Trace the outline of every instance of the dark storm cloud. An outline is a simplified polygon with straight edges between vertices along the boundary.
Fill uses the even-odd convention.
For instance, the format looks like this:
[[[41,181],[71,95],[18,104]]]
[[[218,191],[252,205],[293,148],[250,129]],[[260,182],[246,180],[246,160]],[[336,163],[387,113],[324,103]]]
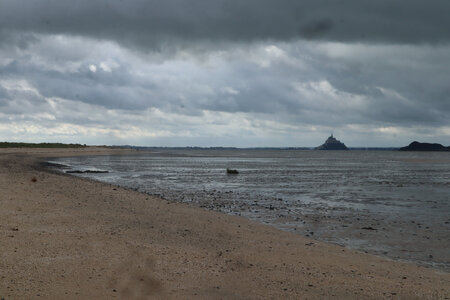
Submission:
[[[316,60],[323,62],[315,65],[317,71],[323,74],[337,90],[352,94],[364,96],[371,99],[364,111],[360,112],[361,116],[365,117],[369,120],[377,120],[381,122],[418,124],[419,123],[449,124],[450,102],[450,89],[448,83],[450,79],[449,65],[450,57],[449,47],[434,47],[426,46],[416,47],[408,45],[395,46],[391,45],[376,46],[358,45],[340,45],[347,53],[343,55],[338,54],[341,50],[333,48],[326,54],[316,50]]]
[[[31,44],[38,41],[34,34],[27,32],[17,31],[12,28],[12,29],[7,26],[4,27],[0,26],[0,50],[4,50],[6,48],[13,47],[17,47],[20,49],[25,49]],[[0,10],[0,14],[2,13]],[[0,6],[1,9],[1,3]]]
[[[450,41],[450,2],[446,0],[376,0],[352,0],[340,1],[318,0],[248,0],[244,1],[232,0],[166,0],[162,1],[148,0],[131,0],[127,1],[107,0],[92,1],[88,0],[65,1],[57,0],[30,1],[26,0],[0,0],[0,29],[6,32],[13,30],[17,32],[78,35],[117,41],[122,44],[129,44],[152,49],[192,42],[205,41],[247,41],[263,39],[282,40],[289,40],[301,38],[340,41],[391,42],[398,43],[434,43]],[[22,46],[27,43],[22,39]]]

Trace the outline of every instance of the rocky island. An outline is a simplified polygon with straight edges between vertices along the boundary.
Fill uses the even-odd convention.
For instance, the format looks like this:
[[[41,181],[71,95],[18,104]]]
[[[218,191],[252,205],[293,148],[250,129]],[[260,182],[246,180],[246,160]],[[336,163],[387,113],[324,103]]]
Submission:
[[[333,133],[325,142],[325,143],[320,146],[316,147],[315,150],[349,150],[344,143],[340,142],[340,141],[333,137]]]
[[[398,150],[403,151],[450,151],[450,147],[446,147],[440,144],[436,143],[423,143],[415,141],[410,144],[410,145],[403,147]]]

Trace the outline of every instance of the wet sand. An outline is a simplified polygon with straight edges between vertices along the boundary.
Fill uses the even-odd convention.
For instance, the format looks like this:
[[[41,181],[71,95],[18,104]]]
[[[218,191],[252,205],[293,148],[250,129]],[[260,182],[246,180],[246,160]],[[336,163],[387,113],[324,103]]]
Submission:
[[[296,203],[296,211],[292,213],[290,203],[282,199],[275,201],[267,201],[263,196],[255,195],[248,202],[240,201],[241,195],[231,192],[214,192],[211,196],[204,193],[192,193],[188,194],[165,191],[161,196],[167,199],[176,199],[175,201],[193,204],[207,209],[245,217],[271,225],[283,230],[331,243],[396,260],[400,260],[435,268],[448,272],[450,271],[450,215],[444,220],[425,220],[416,216],[404,218],[361,210],[357,211],[349,209],[331,207],[322,204]],[[231,197],[229,193],[234,193]]]
[[[74,150],[42,149],[0,149],[0,297],[7,299],[112,299],[329,299],[450,299],[450,274],[442,271],[394,261],[320,242],[241,218],[207,210],[181,203],[174,203],[126,189],[67,175],[48,172],[39,167],[39,157],[45,157],[116,153],[122,151],[96,148]]]

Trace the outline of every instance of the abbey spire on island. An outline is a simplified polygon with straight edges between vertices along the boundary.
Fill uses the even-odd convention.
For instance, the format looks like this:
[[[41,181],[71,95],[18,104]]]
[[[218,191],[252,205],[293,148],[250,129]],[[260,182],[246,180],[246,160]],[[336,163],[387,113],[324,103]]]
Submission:
[[[349,150],[344,143],[341,142],[334,137],[332,133],[331,135],[325,142],[325,143],[320,146],[316,147],[315,150]]]

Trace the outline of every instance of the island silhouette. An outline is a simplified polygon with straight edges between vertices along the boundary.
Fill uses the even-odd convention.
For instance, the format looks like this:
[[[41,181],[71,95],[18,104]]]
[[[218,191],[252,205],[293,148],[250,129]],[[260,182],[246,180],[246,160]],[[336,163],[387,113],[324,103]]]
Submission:
[[[435,143],[423,143],[415,141],[408,145],[409,146],[402,147],[398,150],[403,151],[450,151],[450,147],[446,147],[441,144]]]
[[[349,150],[344,143],[341,142],[334,137],[332,133],[331,135],[325,142],[325,143],[315,148],[315,150]]]

